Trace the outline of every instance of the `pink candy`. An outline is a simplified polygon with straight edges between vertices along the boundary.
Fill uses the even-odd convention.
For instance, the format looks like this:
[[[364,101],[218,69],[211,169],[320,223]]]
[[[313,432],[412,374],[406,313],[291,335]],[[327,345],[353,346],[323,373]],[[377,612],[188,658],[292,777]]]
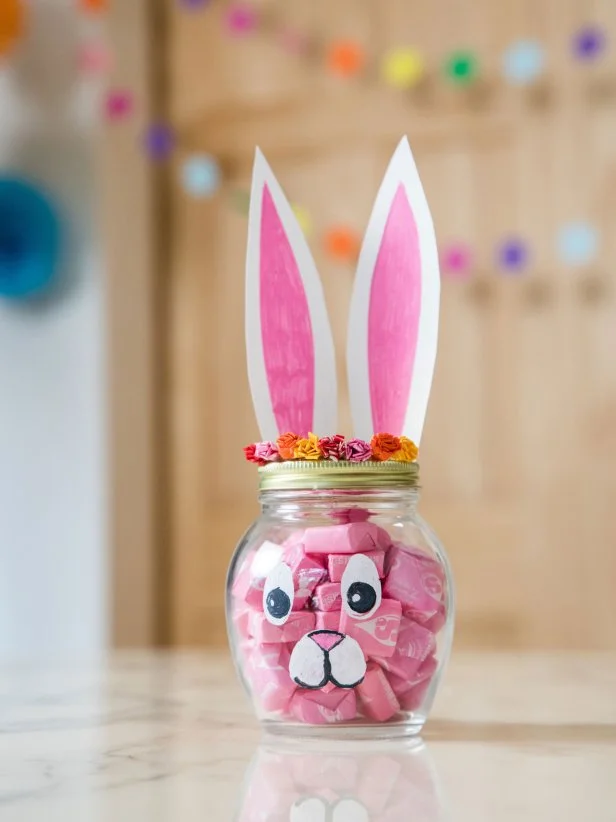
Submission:
[[[285,551],[283,558],[290,568],[293,574],[295,593],[293,605],[293,610],[301,610],[306,604],[313,593],[316,586],[327,576],[327,572],[322,563],[305,555],[301,544],[297,543]]]
[[[342,554],[363,553],[379,548],[386,548],[390,543],[390,539],[386,531],[373,523],[365,521],[311,528],[305,531],[302,540],[305,552],[309,554]]]
[[[290,708],[291,714],[299,721],[314,725],[350,721],[356,717],[357,709],[356,695],[354,691],[334,688],[327,693],[320,691],[309,691],[297,690],[291,699]]]
[[[247,681],[262,712],[279,714],[310,725],[350,722],[359,717],[382,723],[393,719],[403,711],[416,711],[422,706],[439,665],[435,657],[436,635],[446,623],[445,578],[440,563],[416,549],[392,542],[386,531],[363,517],[345,517],[341,524],[296,530],[281,545],[266,540],[237,571],[232,587],[234,624]],[[380,606],[369,616],[351,613],[342,598],[341,580],[353,556],[360,552],[374,563],[382,586]],[[281,588],[271,601],[280,607],[281,590],[291,598],[291,612],[265,614],[263,594],[269,576],[268,595],[275,587]],[[357,581],[374,586],[379,584],[375,574],[353,560]],[[296,685],[289,672],[291,655],[295,653],[292,668],[298,681],[319,683],[319,669],[327,681],[319,690]],[[303,680],[302,655],[310,670],[316,670],[316,678]],[[331,636],[308,636],[314,631],[330,632]],[[286,576],[278,574],[281,561],[287,566]],[[356,681],[355,687],[338,687]],[[331,652],[329,668],[325,661]]]
[[[292,612],[284,625],[277,626],[270,623],[263,612],[253,611],[250,615],[250,629],[251,633],[259,643],[286,643],[297,642],[307,633],[314,629],[316,620],[313,612],[305,611]]]
[[[259,701],[263,709],[267,711],[283,711],[287,709],[292,696],[296,690],[296,686],[290,678],[288,670],[288,655],[280,646],[276,646],[278,654],[269,647],[267,654],[257,647],[249,656],[246,669],[247,676],[253,688],[259,695]]]
[[[328,558],[328,571],[330,582],[340,582],[345,569],[350,561],[350,554],[342,555],[331,554]],[[374,551],[362,552],[373,561],[377,568],[380,578],[384,577],[384,567],[385,551]]]
[[[313,599],[313,605],[317,611],[340,611],[342,606],[341,593],[340,585],[335,583],[326,583],[316,587]]]
[[[442,600],[444,580],[442,571],[438,563],[424,556],[419,552],[406,550],[398,544],[394,544],[388,552],[386,567],[387,576],[383,588],[384,595],[401,602],[403,610],[419,622],[425,622],[437,614]]]
[[[401,604],[394,600],[383,599],[379,607],[372,616],[365,619],[359,619],[348,614],[346,610],[342,613],[340,625],[341,632],[356,639],[367,656],[389,657],[393,655],[396,650],[401,619]]]
[[[335,631],[339,630],[340,624],[340,611],[325,611],[316,613],[316,630],[326,630]]]
[[[398,712],[400,705],[381,667],[374,663],[369,663],[365,679],[357,688],[364,710],[370,718],[383,722],[388,720]]]

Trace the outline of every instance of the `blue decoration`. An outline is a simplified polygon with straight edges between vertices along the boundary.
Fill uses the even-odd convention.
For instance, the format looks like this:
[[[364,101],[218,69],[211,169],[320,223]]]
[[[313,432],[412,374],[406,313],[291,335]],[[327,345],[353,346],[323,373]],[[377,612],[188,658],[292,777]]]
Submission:
[[[559,230],[557,238],[557,248],[561,260],[568,265],[579,266],[588,264],[596,257],[599,243],[597,231],[589,224],[582,222],[576,222],[565,225]]]
[[[529,256],[529,252],[525,243],[517,238],[510,238],[502,243],[499,248],[497,256],[499,265],[504,270],[509,273],[520,273],[527,265]]]
[[[185,161],[182,168],[182,182],[187,193],[198,198],[208,198],[213,196],[220,186],[221,174],[220,166],[215,158],[209,155],[194,155]]]
[[[0,297],[22,299],[38,296],[48,290],[55,280],[58,264],[60,244],[60,223],[58,215],[46,194],[27,181],[18,178],[0,177]]]
[[[520,40],[512,44],[506,51],[503,57],[503,71],[506,78],[515,85],[524,85],[534,82],[543,72],[545,68],[545,52],[543,48],[538,42],[530,40]]]

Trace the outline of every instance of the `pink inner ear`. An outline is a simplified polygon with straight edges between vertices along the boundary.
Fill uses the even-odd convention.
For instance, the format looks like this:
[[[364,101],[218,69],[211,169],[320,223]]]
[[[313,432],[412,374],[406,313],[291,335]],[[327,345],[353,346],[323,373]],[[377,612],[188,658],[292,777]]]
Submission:
[[[372,418],[375,433],[387,432],[397,436],[402,434],[412,380],[417,345],[421,300],[421,261],[417,227],[404,187],[400,184],[392,202],[377,259],[371,287],[368,324],[368,355]]]
[[[261,328],[265,367],[274,416],[280,433],[289,431],[305,436],[312,429],[314,405],[314,391],[315,373],[313,337],[308,304],[296,259],[280,219],[269,188],[264,186],[262,199],[260,253],[260,298]]]

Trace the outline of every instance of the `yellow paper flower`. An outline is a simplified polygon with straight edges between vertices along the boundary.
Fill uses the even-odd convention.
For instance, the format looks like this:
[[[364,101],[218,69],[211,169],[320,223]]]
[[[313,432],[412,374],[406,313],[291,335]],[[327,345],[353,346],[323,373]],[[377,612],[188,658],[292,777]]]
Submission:
[[[400,438],[400,449],[391,457],[396,461],[412,462],[416,460],[418,455],[418,449],[414,442],[406,437],[402,436]]]
[[[322,454],[317,435],[313,433],[309,433],[308,438],[298,440],[294,452],[295,459],[308,460],[318,460],[322,458]]]

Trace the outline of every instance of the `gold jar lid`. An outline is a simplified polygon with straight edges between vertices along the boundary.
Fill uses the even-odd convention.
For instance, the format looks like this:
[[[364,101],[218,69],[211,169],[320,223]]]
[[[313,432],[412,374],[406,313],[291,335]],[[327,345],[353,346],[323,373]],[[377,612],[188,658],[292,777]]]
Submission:
[[[312,461],[292,460],[294,461],[273,462],[259,468],[260,490],[291,490],[407,488],[419,487],[419,465],[415,462],[400,462],[391,460],[380,462],[373,461],[357,462],[316,460]]]

